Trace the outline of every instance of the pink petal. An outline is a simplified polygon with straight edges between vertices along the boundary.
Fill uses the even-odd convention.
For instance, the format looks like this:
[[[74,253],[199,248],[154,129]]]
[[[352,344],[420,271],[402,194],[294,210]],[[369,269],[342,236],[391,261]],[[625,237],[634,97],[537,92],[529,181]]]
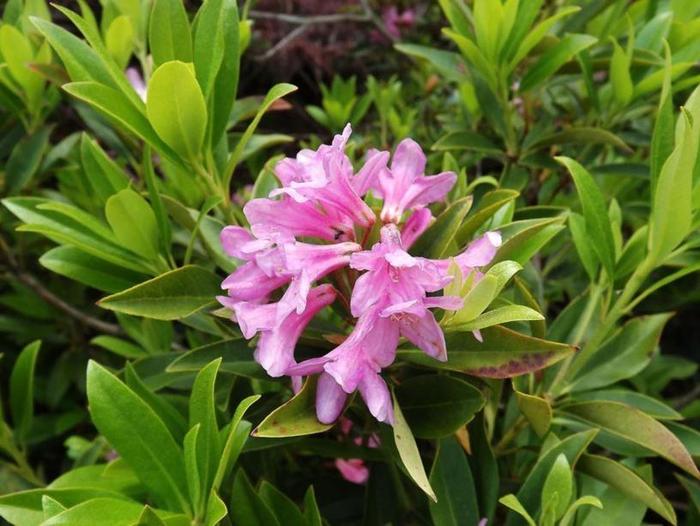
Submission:
[[[250,254],[242,251],[240,247],[254,240],[254,238],[248,230],[238,226],[227,226],[221,231],[220,236],[221,244],[224,250],[228,255],[239,259],[246,260],[250,259]]]
[[[372,150],[367,153],[367,158],[363,166],[354,177],[351,182],[353,187],[359,196],[363,196],[372,188],[378,187],[378,177],[382,170],[386,169],[390,154],[385,151]]]
[[[335,465],[344,479],[355,484],[365,484],[369,477],[369,471],[362,459],[335,459]]]
[[[237,321],[245,338],[250,340],[258,331],[265,330],[271,330],[274,326],[277,308],[276,304],[257,304],[246,302],[238,302],[233,307]]]
[[[479,238],[471,242],[468,246],[462,253],[455,257],[455,260],[465,274],[474,267],[480,267],[489,264],[495,256],[498,249],[502,243],[500,232],[488,232]]]
[[[324,373],[319,376],[316,395],[316,412],[318,420],[324,424],[330,424],[336,421],[342,412],[344,408],[347,397],[347,395],[343,390],[330,375]]]
[[[408,250],[414,243],[427,229],[433,221],[433,217],[429,208],[420,208],[412,213],[404,225],[401,231],[401,237],[405,249]]]
[[[358,388],[362,397],[366,404],[370,412],[378,421],[387,423],[393,425],[394,421],[393,405],[389,391],[386,384],[379,374],[369,374],[364,376]]]
[[[233,299],[237,301],[243,301],[260,302],[265,301],[271,292],[289,282],[290,278],[285,276],[277,277],[269,277],[255,262],[251,261],[243,265],[237,269],[222,282],[222,289],[228,290],[228,295]]]
[[[401,335],[405,337],[428,355],[440,361],[447,361],[447,353],[444,334],[431,311],[428,311],[421,317],[413,315],[408,315],[401,318],[400,323],[400,329]]]

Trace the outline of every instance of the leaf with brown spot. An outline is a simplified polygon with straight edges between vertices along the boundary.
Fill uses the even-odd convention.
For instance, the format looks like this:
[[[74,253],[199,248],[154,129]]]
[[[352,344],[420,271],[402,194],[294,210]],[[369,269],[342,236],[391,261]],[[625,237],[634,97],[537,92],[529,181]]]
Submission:
[[[469,332],[453,332],[446,334],[446,338],[448,361],[440,362],[426,355],[419,349],[405,349],[399,351],[399,356],[410,362],[433,368],[457,371],[476,376],[494,378],[508,378],[532,372],[551,365],[565,358],[575,350],[573,346],[524,335],[500,326],[495,326],[481,330],[484,342],[480,342]]]

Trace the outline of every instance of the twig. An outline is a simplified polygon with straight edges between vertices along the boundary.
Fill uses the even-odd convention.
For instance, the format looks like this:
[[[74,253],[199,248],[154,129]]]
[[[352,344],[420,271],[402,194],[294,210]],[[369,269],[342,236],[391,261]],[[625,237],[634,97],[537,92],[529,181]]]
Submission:
[[[308,24],[304,25],[301,25],[293,30],[283,38],[276,44],[266,52],[257,59],[259,60],[268,60],[278,52],[285,47],[290,43],[296,38],[302,35],[311,26]]]
[[[85,325],[107,334],[116,335],[122,334],[122,330],[118,325],[103,321],[82,312],[72,306],[64,301],[42,285],[33,275],[21,270],[19,263],[4,239],[0,235],[0,248],[6,259],[9,266],[9,273],[19,281],[31,289],[41,298],[47,303],[51,305]]]
[[[51,305],[85,325],[104,333],[116,336],[122,334],[122,330],[118,325],[103,321],[84,313],[67,303],[47,289],[32,275],[25,272],[11,272],[17,279],[30,288],[41,298],[47,303]]]
[[[336,14],[307,16],[251,10],[249,14],[250,18],[265,19],[274,20],[293,24],[308,25],[327,23],[354,22],[364,22],[369,21],[370,17],[365,14],[355,14],[345,13]]]

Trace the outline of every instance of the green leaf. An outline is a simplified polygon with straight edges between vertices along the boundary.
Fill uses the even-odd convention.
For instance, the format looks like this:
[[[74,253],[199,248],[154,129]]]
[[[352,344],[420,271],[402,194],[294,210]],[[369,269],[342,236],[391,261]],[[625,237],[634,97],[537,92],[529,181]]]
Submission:
[[[237,93],[240,70],[240,56],[243,52],[241,44],[242,28],[247,28],[247,21],[239,22],[237,3],[235,0],[221,0],[220,16],[223,21],[224,49],[223,59],[214,83],[214,91],[211,103],[211,132],[212,144],[217,144],[226,131]]]
[[[265,503],[255,492],[251,484],[243,470],[239,470],[236,474],[234,480],[232,496],[232,504],[230,508],[230,513],[232,521],[238,526],[257,526],[261,525],[270,526],[280,526],[279,522],[268,506]]]
[[[19,355],[15,363],[10,376],[9,387],[10,392],[9,403],[16,437],[20,443],[24,443],[31,427],[34,416],[34,380],[36,360],[42,342],[38,340],[26,345]]]
[[[659,420],[682,420],[682,415],[672,408],[661,401],[652,397],[635,391],[624,389],[607,389],[603,390],[597,390],[573,395],[572,399],[576,401],[583,401],[600,400],[624,403],[640,410],[652,417]]]
[[[39,526],[44,523],[45,518],[42,503],[43,497],[48,496],[67,508],[73,507],[83,502],[102,497],[108,497],[128,501],[126,497],[117,492],[100,489],[87,487],[83,488],[64,488],[58,489],[42,488],[16,492],[0,496],[0,516],[12,524],[27,526]]]
[[[42,526],[94,526],[97,516],[100,523],[112,526],[131,526],[140,519],[142,513],[143,505],[132,501],[106,497],[98,497],[76,505],[42,523]],[[160,512],[165,519],[165,524],[169,526],[186,526],[188,522],[187,516],[164,512]]]
[[[449,254],[451,245],[466,215],[471,207],[473,199],[470,195],[458,200],[449,206],[418,239],[411,249],[412,254],[436,259],[440,259],[453,254]]]
[[[492,261],[491,265],[507,260],[511,260],[524,265],[547,243],[558,233],[565,228],[563,224],[566,219],[565,215],[550,218],[530,219],[516,221],[499,228],[504,240]]]
[[[191,503],[196,515],[201,513],[200,506],[202,502],[202,483],[200,473],[200,466],[197,458],[198,454],[197,450],[198,448],[200,424],[194,426],[185,434],[183,442],[184,456],[184,463],[190,504]]]
[[[105,45],[109,54],[121,69],[126,66],[133,51],[134,47],[134,29],[130,19],[126,15],[121,15],[113,19],[105,35]]]
[[[615,39],[612,40],[613,48],[613,52],[610,64],[610,78],[613,89],[613,95],[618,104],[622,107],[626,106],[631,100],[634,94],[634,87],[630,72],[630,58],[620,46]]]
[[[315,406],[317,377],[309,377],[300,391],[288,401],[268,415],[255,429],[251,435],[257,437],[268,438],[301,436],[323,432],[331,428],[333,424],[323,424],[317,420]]]
[[[45,126],[32,134],[25,137],[14,147],[10,156],[5,165],[5,181],[8,194],[13,194],[18,192],[24,188],[31,180],[39,169],[45,151],[48,145],[50,134],[52,130],[52,126]]]
[[[148,40],[154,64],[157,67],[166,62],[176,60],[184,62],[192,62],[192,42],[188,17],[183,3],[178,0],[155,0],[149,18],[150,22]]]
[[[577,252],[591,283],[595,282],[598,269],[598,260],[595,252],[592,247],[587,234],[585,221],[584,217],[579,214],[572,212],[569,216],[569,226],[572,238]]]
[[[419,438],[439,438],[447,436],[453,433],[470,421],[479,410],[484,406],[485,400],[481,392],[470,384],[454,377],[443,375],[423,375],[404,380],[397,388],[395,394],[402,408],[403,414],[410,427],[413,434]]]
[[[672,506],[661,493],[660,491],[626,466],[609,458],[597,455],[583,454],[577,466],[577,470],[605,483],[619,491],[629,498],[639,501],[658,513],[672,524],[676,524],[676,516]]]
[[[591,240],[593,247],[609,277],[613,280],[615,264],[615,249],[612,231],[603,195],[592,176],[578,162],[566,157],[555,157],[557,161],[568,169],[576,186],[578,194],[582,204],[583,212],[586,223],[586,231]]]
[[[605,144],[614,146],[626,152],[631,152],[630,148],[621,138],[609,131],[601,128],[591,127],[571,127],[564,130],[550,134],[537,140],[532,144],[528,145],[527,152],[534,152],[542,149],[565,144]]]
[[[148,356],[148,353],[140,347],[129,342],[116,337],[104,335],[100,335],[92,339],[90,342],[92,344],[129,359],[140,359]]]
[[[205,136],[207,123],[207,110],[205,100],[190,65],[180,61],[170,61],[159,66],[153,74],[148,85],[146,108],[149,121],[161,139],[181,156],[190,161],[196,161],[200,155]]]
[[[91,140],[87,134],[83,133],[80,140],[80,147],[81,163],[85,174],[93,190],[102,203],[106,203],[107,199],[114,194],[128,187],[129,183],[129,179],[122,168],[121,168],[110,158],[106,154],[96,141]]]
[[[305,520],[300,510],[291,499],[264,479],[260,486],[259,493],[260,498],[264,501],[277,518],[280,524],[291,526],[305,526]]]
[[[675,248],[680,244],[690,231],[692,222],[692,197],[693,175],[700,137],[700,124],[694,117],[700,117],[700,109],[695,109],[700,103],[700,89],[696,89],[686,103],[692,113],[683,113],[677,125],[675,137],[675,148],[663,165],[658,180],[653,198],[652,211],[649,227],[649,257],[652,262],[659,263]]]
[[[508,508],[512,510],[522,517],[526,521],[529,526],[537,526],[535,522],[527,511],[522,505],[516,496],[512,494],[509,494],[499,499],[499,502]]]
[[[258,108],[257,112],[236,145],[228,160],[224,174],[224,188],[229,188],[231,179],[234,171],[240,161],[246,146],[252,136],[264,114],[274,102],[291,93],[297,90],[297,87],[290,84],[283,83],[275,85],[271,88]]]
[[[304,517],[308,526],[322,526],[323,523],[314,492],[313,486],[310,485],[304,497]]]
[[[529,307],[518,305],[508,305],[506,306],[497,308],[481,314],[477,317],[465,323],[460,323],[453,329],[451,326],[451,330],[470,331],[478,330],[489,327],[517,321],[540,321],[544,320],[544,316],[539,312]]]
[[[224,29],[225,16],[222,10],[225,3],[221,0],[206,0],[198,12],[195,20],[194,31],[194,62],[197,79],[204,95],[207,99],[224,57],[224,42],[225,38]]]
[[[158,135],[147,118],[143,109],[143,102],[140,107],[133,105],[124,94],[113,88],[99,83],[87,81],[83,82],[74,82],[61,86],[67,93],[89,104],[130,132],[142,138],[164,155],[174,162],[179,162],[179,157]]]
[[[569,390],[576,392],[600,388],[634,376],[647,366],[658,345],[664,326],[673,314],[667,313],[638,317],[629,321],[602,345],[599,350],[585,365],[574,380]]]
[[[245,427],[246,432],[245,437],[247,440],[249,427],[242,426],[241,422],[245,413],[254,403],[260,399],[260,395],[252,395],[242,400],[237,406],[231,421],[228,427],[228,432],[223,446],[221,455],[212,485],[213,491],[218,491],[223,481],[229,474],[243,447],[245,440],[241,443],[237,438],[241,429]]]
[[[575,466],[579,457],[598,433],[593,429],[571,435],[543,452],[535,465],[518,491],[517,498],[524,506],[534,514],[538,511],[541,499],[541,491],[546,479],[559,455],[563,453],[566,457],[569,466]],[[510,514],[506,522],[506,526],[515,526],[524,522]]]
[[[468,242],[480,227],[503,207],[507,205],[518,197],[519,192],[507,189],[498,189],[487,193],[480,200],[475,210],[464,222],[457,233],[456,238],[458,245],[461,246]]]
[[[189,404],[189,427],[199,426],[199,432],[196,441],[196,457],[201,486],[199,495],[204,496],[208,495],[220,461],[221,448],[219,442],[219,431],[216,418],[215,395],[215,383],[218,370],[221,363],[221,358],[213,361],[203,368],[196,377],[191,392]],[[198,508],[200,512],[204,511],[205,502],[201,502]]]
[[[536,63],[528,69],[520,84],[520,91],[524,93],[536,87],[546,80],[567,62],[571,60],[575,55],[596,43],[597,39],[593,36],[581,34],[567,34],[560,42],[544,53]]]
[[[409,426],[405,419],[395,396],[393,396],[394,406],[394,418],[393,431],[394,441],[401,461],[409,476],[416,484],[433,502],[437,502],[437,498],[432,488],[425,471],[418,448]]]
[[[155,513],[151,507],[147,505],[143,509],[136,523],[131,526],[167,526],[165,522]]]
[[[478,523],[480,517],[478,511],[476,492],[475,486],[471,471],[464,452],[456,440],[452,436],[440,440],[438,450],[430,474],[430,483],[435,491],[437,502],[429,502],[429,509],[433,523],[446,526],[472,526]]]
[[[544,438],[550,427],[552,419],[552,409],[549,402],[545,399],[538,396],[515,391],[516,399],[518,407],[539,437]]]
[[[486,154],[490,154],[503,155],[502,148],[493,143],[487,138],[482,135],[475,132],[463,130],[463,131],[450,132],[442,137],[430,148],[435,151],[449,151],[453,150],[466,151],[474,151]]]
[[[394,48],[400,52],[413,57],[426,60],[443,76],[448,80],[459,82],[463,82],[467,81],[467,68],[461,57],[456,53],[426,46],[408,43],[403,43],[399,44],[395,44]]]
[[[189,265],[166,273],[121,292],[104,298],[98,302],[101,307],[118,312],[155,319],[166,320],[180,319],[193,314],[213,302],[216,295],[220,290],[220,280],[216,275],[205,269],[194,265]]]
[[[543,485],[541,496],[541,510],[547,510],[551,505],[555,519],[561,518],[567,510],[573,491],[573,478],[570,466],[564,453],[560,453],[555,460]]]
[[[120,291],[130,287],[147,278],[144,274],[137,273],[90,255],[77,248],[70,246],[59,246],[48,251],[39,258],[40,264],[51,271],[83,284],[105,292],[112,293]]]
[[[663,82],[650,148],[650,187],[653,196],[656,191],[656,185],[664,163],[672,153],[674,145],[674,130],[675,122],[673,110],[673,103],[671,91],[671,64],[670,49],[667,43],[664,41],[665,53],[665,62]]]
[[[160,246],[163,254],[169,255],[172,236],[170,221],[161,196],[158,190],[158,183],[153,168],[151,148],[148,146],[144,147],[142,164],[143,168],[144,176],[148,191],[149,199],[156,217],[159,232]]]
[[[105,215],[118,241],[124,246],[135,253],[151,261],[157,261],[159,246],[159,233],[155,214],[146,200],[133,190],[127,188],[108,198],[105,208]]]
[[[691,457],[685,447],[675,435],[652,417],[633,407],[622,403],[609,401],[586,401],[573,403],[562,408],[564,412],[582,419],[609,432],[616,437],[624,439],[646,448],[652,451],[696,477],[700,479],[700,474]]]
[[[428,357],[418,349],[399,350],[400,357],[414,363],[433,368],[452,370],[476,376],[492,378],[507,378],[536,371],[559,361],[571,354],[575,350],[572,346],[527,336],[499,326],[495,326],[482,330],[483,344],[467,333],[455,332],[446,334],[448,361],[440,362]]]
[[[221,372],[237,375],[260,380],[272,380],[263,368],[253,359],[253,350],[248,342],[243,339],[231,339],[217,342],[198,347],[178,356],[167,368],[167,372],[195,372],[199,370],[212,360],[219,357],[223,359],[221,366]]]
[[[93,361],[88,363],[87,380],[87,392],[90,410],[94,424],[133,469],[139,478],[159,502],[168,509],[188,511],[189,507],[183,463],[183,453],[158,415],[140,398],[124,384],[109,372]]]
[[[586,505],[595,507],[599,509],[603,509],[603,505],[598,498],[591,496],[585,496],[579,498],[573,502],[559,523],[559,526],[568,526],[573,523],[576,512],[580,507]]]

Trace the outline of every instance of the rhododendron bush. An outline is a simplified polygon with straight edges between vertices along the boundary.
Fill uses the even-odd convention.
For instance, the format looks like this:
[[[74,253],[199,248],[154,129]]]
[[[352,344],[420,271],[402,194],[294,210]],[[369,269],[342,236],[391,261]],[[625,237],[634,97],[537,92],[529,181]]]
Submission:
[[[557,2],[498,0],[276,2],[223,0],[107,0],[49,5],[42,0],[7,0],[0,23],[0,342],[0,520],[15,525],[382,525],[386,524],[583,526],[700,523],[700,448],[697,347],[700,192],[700,94],[698,78],[700,4],[694,1]]]

